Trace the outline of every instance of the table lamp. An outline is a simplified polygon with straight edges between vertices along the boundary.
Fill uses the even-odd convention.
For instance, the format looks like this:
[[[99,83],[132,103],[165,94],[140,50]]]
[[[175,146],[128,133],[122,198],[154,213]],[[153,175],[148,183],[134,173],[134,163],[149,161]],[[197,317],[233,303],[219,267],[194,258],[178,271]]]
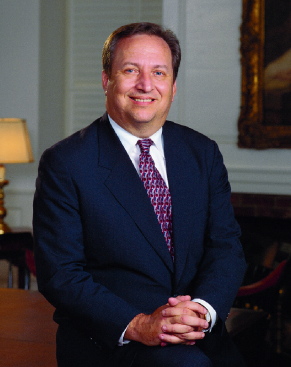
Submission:
[[[10,182],[5,179],[5,168],[4,164],[17,163],[24,163],[33,162],[33,156],[28,132],[25,120],[17,118],[0,118],[0,235],[11,231],[8,225],[4,221],[7,212],[4,206],[4,186]]]

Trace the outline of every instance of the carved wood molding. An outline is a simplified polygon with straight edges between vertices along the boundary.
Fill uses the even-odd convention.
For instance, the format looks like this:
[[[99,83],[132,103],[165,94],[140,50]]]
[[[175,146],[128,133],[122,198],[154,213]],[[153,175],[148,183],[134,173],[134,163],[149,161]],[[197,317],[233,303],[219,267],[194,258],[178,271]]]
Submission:
[[[241,91],[241,110],[238,125],[239,134],[238,139],[238,146],[242,148],[253,148],[257,149],[276,148],[291,148],[291,125],[268,125],[264,124],[264,87],[263,83],[264,75],[265,17],[265,0],[243,0],[243,9],[241,29],[241,66],[242,70]]]

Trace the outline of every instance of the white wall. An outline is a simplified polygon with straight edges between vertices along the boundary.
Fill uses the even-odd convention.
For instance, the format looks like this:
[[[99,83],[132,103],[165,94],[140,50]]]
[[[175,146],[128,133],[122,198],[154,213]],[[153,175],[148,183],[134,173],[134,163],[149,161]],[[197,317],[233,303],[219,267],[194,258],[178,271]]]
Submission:
[[[291,182],[291,150],[280,149],[260,151],[240,149],[236,146],[237,134],[237,122],[240,104],[240,78],[239,29],[241,21],[241,0],[164,0],[164,22],[176,32],[181,42],[183,53],[182,65],[178,81],[178,95],[171,111],[170,117],[181,123],[186,124],[213,138],[218,142],[228,168],[233,191],[290,194]],[[6,190],[6,205],[9,211],[7,222],[11,225],[31,226],[32,208],[32,199],[38,159],[42,150],[56,140],[62,137],[63,93],[65,66],[63,50],[65,46],[64,24],[65,0],[52,0],[45,2],[38,0],[0,0],[0,97],[1,117],[17,117],[26,118],[31,137],[36,162],[32,164],[18,165],[8,165],[7,170],[7,178],[11,181]],[[45,25],[45,18],[50,20]],[[54,89],[58,95],[51,93]]]
[[[31,139],[33,151],[36,159],[37,157],[39,112],[38,104],[39,96],[39,0],[0,0],[0,66],[0,117],[18,117],[26,119]],[[7,165],[7,178],[10,182],[5,191],[6,197],[5,199],[8,210],[7,222],[11,225],[16,226],[31,226],[32,208],[32,199],[34,187],[34,182],[36,174],[36,163],[24,164]]]
[[[240,77],[241,79],[239,44],[242,7],[242,0],[164,0],[164,7],[168,10],[164,12],[164,22],[175,30],[180,38],[183,51],[182,69],[179,78],[178,102],[171,114],[182,123],[192,127],[216,140],[224,156],[225,162],[229,172],[233,192],[270,193],[291,195],[291,149],[272,149],[260,151],[247,149],[238,149],[237,144],[237,123],[240,106]]]

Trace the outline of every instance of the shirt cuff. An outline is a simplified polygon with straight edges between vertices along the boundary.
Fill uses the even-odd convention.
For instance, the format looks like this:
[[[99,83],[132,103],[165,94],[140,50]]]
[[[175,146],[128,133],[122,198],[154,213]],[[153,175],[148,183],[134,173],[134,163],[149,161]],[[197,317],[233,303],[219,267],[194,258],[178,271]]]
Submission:
[[[128,340],[124,339],[124,335],[126,331],[128,326],[127,326],[123,332],[120,338],[119,337],[118,346],[122,346],[126,344],[130,343],[130,340]]]
[[[206,308],[208,312],[206,315],[206,319],[209,323],[209,328],[202,331],[207,331],[211,332],[212,329],[216,323],[217,318],[217,314],[213,307],[207,302],[199,298],[194,298],[192,301],[200,304]]]

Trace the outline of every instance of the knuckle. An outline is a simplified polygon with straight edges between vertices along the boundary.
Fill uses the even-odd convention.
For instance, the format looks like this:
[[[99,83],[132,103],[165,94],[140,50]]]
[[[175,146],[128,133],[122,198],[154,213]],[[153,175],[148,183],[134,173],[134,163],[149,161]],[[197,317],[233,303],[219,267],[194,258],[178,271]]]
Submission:
[[[189,315],[194,311],[192,311],[188,308],[183,308],[183,314]]]
[[[188,319],[187,315],[182,315],[181,318],[181,322],[184,324],[186,324]]]

